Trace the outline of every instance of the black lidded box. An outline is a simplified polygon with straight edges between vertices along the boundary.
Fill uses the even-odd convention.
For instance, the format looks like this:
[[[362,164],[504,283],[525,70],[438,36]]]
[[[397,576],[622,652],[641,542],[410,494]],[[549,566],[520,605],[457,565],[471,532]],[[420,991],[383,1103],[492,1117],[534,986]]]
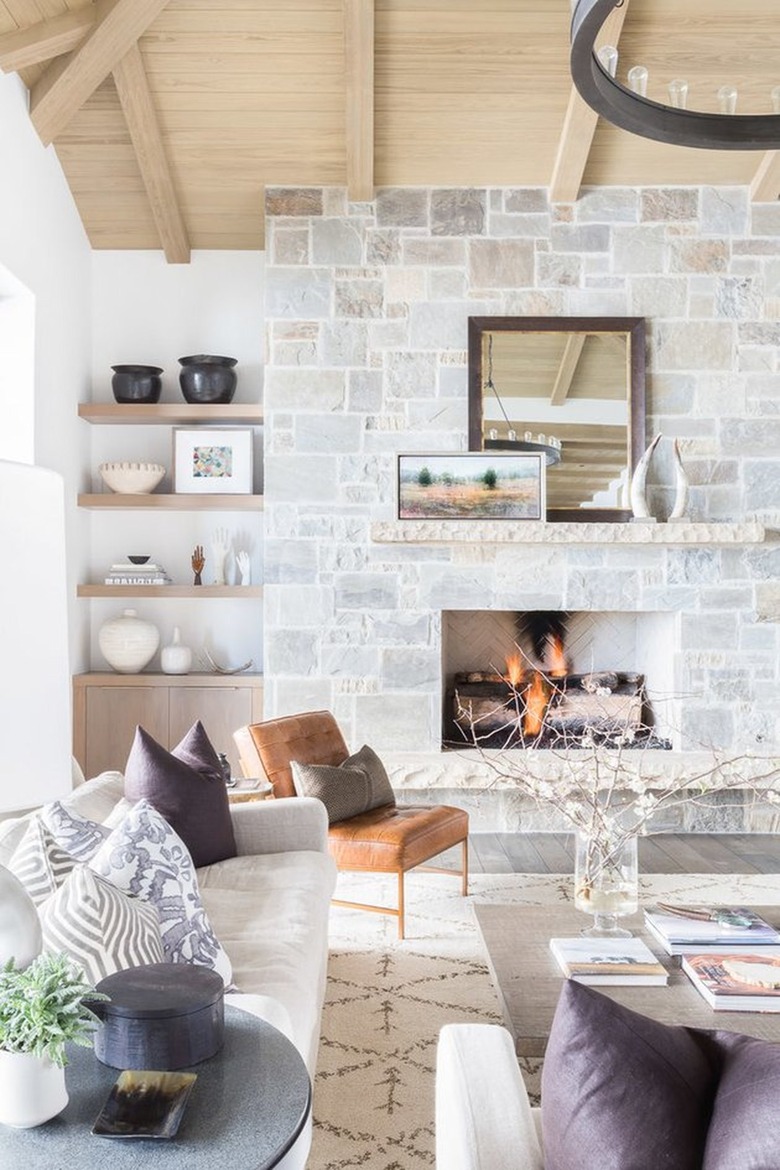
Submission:
[[[222,1047],[224,1040],[224,984],[221,976],[209,968],[193,964],[156,963],[117,972],[99,982],[95,989],[110,997],[109,1001],[91,1005],[101,1020],[95,1031],[94,1048],[97,1058],[108,1066],[123,1069],[173,1070],[190,1066],[212,1057]]]

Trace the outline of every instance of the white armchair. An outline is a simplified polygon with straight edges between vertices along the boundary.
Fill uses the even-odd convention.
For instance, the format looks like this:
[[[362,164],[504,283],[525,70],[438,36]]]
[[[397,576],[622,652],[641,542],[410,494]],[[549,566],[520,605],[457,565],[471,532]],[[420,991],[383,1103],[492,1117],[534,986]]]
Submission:
[[[499,1025],[453,1024],[441,1028],[437,1051],[436,1086],[436,1170],[544,1170],[540,1128],[540,1110],[530,1106],[509,1031]]]

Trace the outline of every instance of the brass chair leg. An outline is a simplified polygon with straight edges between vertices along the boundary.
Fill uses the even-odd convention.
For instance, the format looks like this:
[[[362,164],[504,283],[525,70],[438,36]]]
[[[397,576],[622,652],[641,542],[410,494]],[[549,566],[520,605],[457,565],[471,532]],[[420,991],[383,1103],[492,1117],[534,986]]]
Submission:
[[[404,940],[405,936],[405,875],[404,871],[399,871],[398,876],[398,940]]]
[[[464,838],[462,845],[462,896],[468,896],[468,882],[469,878],[468,861],[468,838]]]

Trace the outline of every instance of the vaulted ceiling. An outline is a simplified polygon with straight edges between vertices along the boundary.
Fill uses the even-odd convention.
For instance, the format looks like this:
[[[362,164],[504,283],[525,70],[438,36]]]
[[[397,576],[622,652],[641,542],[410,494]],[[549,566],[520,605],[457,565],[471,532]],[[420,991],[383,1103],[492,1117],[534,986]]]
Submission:
[[[0,69],[18,72],[30,90],[30,116],[44,143],[53,142],[93,247],[163,249],[171,261],[187,261],[190,248],[263,248],[263,189],[268,185],[348,185],[352,199],[367,199],[377,185],[548,186],[555,201],[575,201],[582,185],[750,184],[756,200],[780,196],[780,155],[692,150],[636,138],[597,119],[572,90],[568,67],[570,0],[95,0],[0,0]],[[740,109],[769,110],[769,90],[780,81],[780,23],[774,0],[624,0],[609,18],[604,38],[620,44],[619,78],[635,62],[650,69],[648,96],[664,101],[666,84],[676,76],[689,80],[692,107],[715,109],[715,90],[725,82],[739,87]]]

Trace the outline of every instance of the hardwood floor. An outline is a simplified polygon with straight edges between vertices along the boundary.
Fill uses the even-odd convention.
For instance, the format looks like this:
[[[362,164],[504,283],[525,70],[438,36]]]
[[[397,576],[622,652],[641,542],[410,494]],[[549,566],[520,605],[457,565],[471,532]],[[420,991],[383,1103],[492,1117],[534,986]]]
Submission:
[[[642,873],[780,873],[780,834],[659,834],[639,839],[639,866]],[[573,872],[573,836],[566,834],[532,833],[480,833],[470,834],[470,868],[473,873],[560,873]]]

